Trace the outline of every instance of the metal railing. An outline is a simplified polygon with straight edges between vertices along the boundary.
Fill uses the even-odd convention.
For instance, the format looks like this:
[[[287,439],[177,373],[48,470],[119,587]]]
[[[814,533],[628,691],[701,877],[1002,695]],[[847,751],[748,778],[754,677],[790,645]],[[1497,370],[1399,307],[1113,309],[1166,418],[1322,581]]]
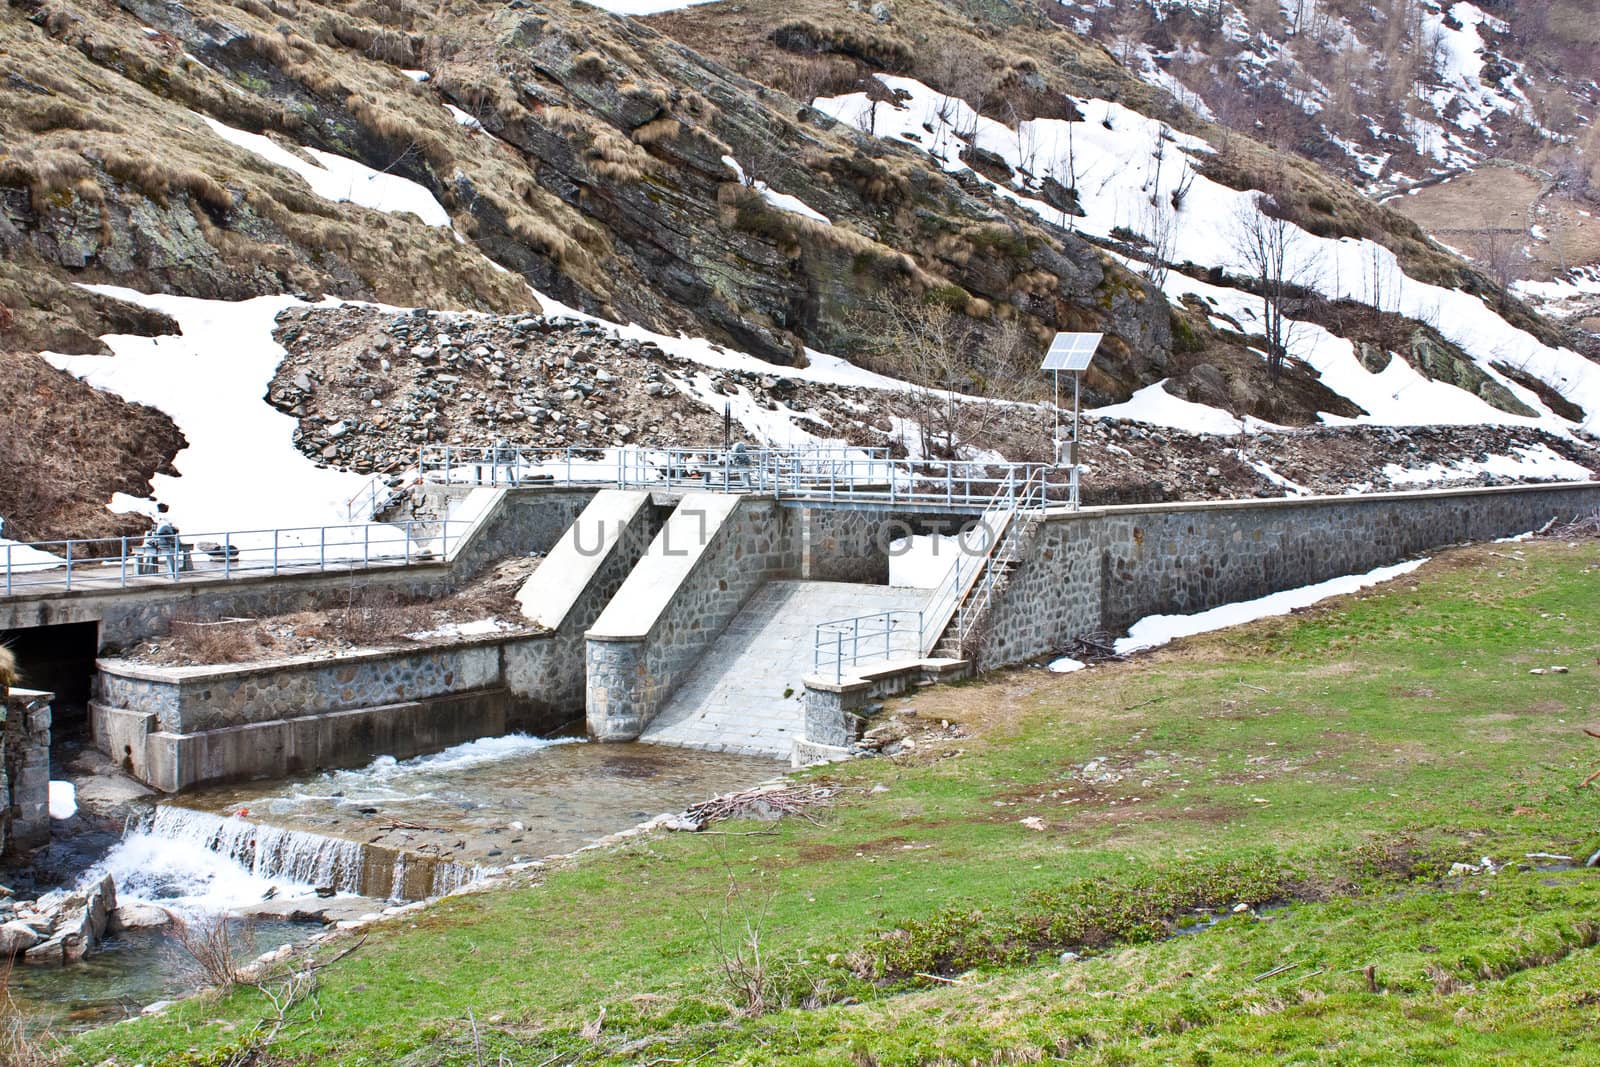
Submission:
[[[840,681],[846,668],[903,655],[920,659],[932,654],[946,631],[955,624],[975,595],[983,595],[985,610],[1000,571],[1005,546],[1019,547],[1022,516],[1036,517],[1048,503],[1048,475],[1037,469],[1007,478],[986,501],[980,522],[958,536],[956,559],[929,598],[928,606],[919,611],[889,611],[821,623],[815,628],[813,666],[818,675]],[[915,631],[896,621],[912,617],[916,620]]]
[[[271,575],[345,571],[376,566],[407,565],[445,560],[472,525],[457,520],[308,527],[193,534],[143,536],[0,544],[1,594],[8,596],[47,592],[118,588],[166,582],[225,579],[241,575]]]
[[[382,512],[402,498],[410,487],[417,484],[418,479],[414,471],[402,476],[398,485],[390,485],[388,479],[391,475],[383,473],[373,474],[346,502],[346,518],[351,524],[368,522],[374,519]]]
[[[484,448],[428,446],[420,451],[418,467],[423,482],[478,485],[597,484],[619,488],[696,489],[770,493],[781,500],[842,504],[941,507],[966,512],[987,510],[998,495],[1015,497],[1025,486],[1032,497],[1016,506],[1041,507],[1056,504],[1077,506],[1076,481],[1068,470],[1045,464],[1020,464],[949,460],[895,460],[885,450],[826,446],[795,448],[709,449],[629,448],[610,450],[524,448],[506,445]]]
[[[883,467],[888,461],[888,450],[824,446],[785,448],[664,448],[632,447],[616,449],[540,448],[503,445],[486,447],[426,446],[419,451],[418,472],[424,482],[478,485],[595,484],[626,488],[717,488],[755,490],[770,486],[778,468],[806,471],[809,477],[839,477],[839,467],[847,462]]]
[[[924,612],[908,610],[891,610],[850,618],[821,623],[814,630],[813,668],[816,673],[825,677],[831,674],[835,682],[842,680],[847,666],[854,667],[863,662],[889,661],[899,655],[914,659],[921,659],[924,624]]]

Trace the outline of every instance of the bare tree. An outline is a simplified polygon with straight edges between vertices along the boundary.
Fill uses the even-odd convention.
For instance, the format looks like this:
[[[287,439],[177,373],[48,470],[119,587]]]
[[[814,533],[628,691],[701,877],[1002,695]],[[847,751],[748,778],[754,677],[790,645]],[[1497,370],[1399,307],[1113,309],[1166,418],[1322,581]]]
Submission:
[[[1018,373],[1030,344],[1025,330],[1012,318],[987,329],[941,300],[879,297],[861,317],[859,332],[868,339],[866,350],[876,368],[904,379],[909,383],[902,402],[910,418],[916,423],[922,455],[957,459],[963,447],[977,443],[993,429],[1006,409],[999,401],[1020,399],[1028,393],[1028,382]]]
[[[1315,270],[1310,259],[1301,249],[1303,233],[1288,220],[1263,210],[1271,204],[1269,198],[1259,197],[1255,201],[1242,204],[1235,217],[1233,239],[1235,254],[1259,286],[1263,302],[1263,332],[1267,345],[1269,376],[1275,382],[1291,354],[1296,322],[1285,315],[1285,306],[1294,293],[1315,282]]]

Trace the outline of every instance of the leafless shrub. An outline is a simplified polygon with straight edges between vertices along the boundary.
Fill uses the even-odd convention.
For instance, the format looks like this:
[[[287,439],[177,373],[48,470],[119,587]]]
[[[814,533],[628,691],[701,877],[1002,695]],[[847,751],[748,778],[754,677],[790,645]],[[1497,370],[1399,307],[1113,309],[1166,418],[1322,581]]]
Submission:
[[[10,1067],[42,1067],[53,1062],[55,1057],[49,1053],[28,1026],[25,1015],[12,999],[9,990],[9,980],[12,968],[12,960],[0,961],[0,1063]]]
[[[776,976],[762,949],[763,932],[772,902],[771,893],[759,900],[752,899],[750,891],[740,886],[730,867],[728,874],[728,886],[719,907],[701,912],[701,917],[708,943],[714,955],[718,972],[726,990],[734,999],[740,1011],[747,1016],[759,1016],[778,1006],[778,992]]]
[[[343,610],[334,614],[332,621],[340,635],[357,644],[368,644],[396,639],[408,633],[427,628],[432,620],[432,609],[426,604],[409,603],[393,590],[352,589]]]
[[[176,648],[185,658],[197,663],[237,663],[252,659],[262,639],[258,624],[252,620],[204,620],[196,618],[174,618],[170,626]]]
[[[236,956],[238,949],[250,943],[248,920],[230,920],[226,914],[210,915],[189,921],[174,913],[172,927],[176,940],[191,960],[203,981],[214,988],[225,990],[241,983],[242,977]],[[237,932],[232,923],[242,923]]]

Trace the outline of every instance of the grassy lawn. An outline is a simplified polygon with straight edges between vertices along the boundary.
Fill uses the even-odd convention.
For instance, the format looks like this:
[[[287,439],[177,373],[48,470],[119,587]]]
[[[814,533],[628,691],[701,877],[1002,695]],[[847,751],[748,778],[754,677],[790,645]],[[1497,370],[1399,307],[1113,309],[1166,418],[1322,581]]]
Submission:
[[[1390,585],[1301,614],[1190,640],[1137,660],[1061,677],[1026,668],[918,693],[889,707],[964,728],[925,735],[910,753],[811,772],[842,790],[815,822],[717,825],[725,835],[661,835],[551,871],[536,885],[456,898],[373,931],[359,949],[321,972],[317,995],[292,1007],[266,1048],[253,1047],[271,1005],[252,987],[195,998],[159,1016],[88,1033],[66,1049],[69,1063],[226,1063],[382,1065],[590,1063],[1003,1063],[1061,1059],[1085,1063],[1592,1063],[1600,1003],[1600,875],[1580,865],[1600,844],[1600,797],[1576,786],[1600,761],[1600,744],[1579,730],[1600,720],[1600,544],[1541,543],[1457,549]],[[758,931],[762,965],[737,968],[742,994],[719,964],[748,941]],[[1490,856],[1499,873],[1449,870]],[[1577,856],[1572,866],[1526,853]]]

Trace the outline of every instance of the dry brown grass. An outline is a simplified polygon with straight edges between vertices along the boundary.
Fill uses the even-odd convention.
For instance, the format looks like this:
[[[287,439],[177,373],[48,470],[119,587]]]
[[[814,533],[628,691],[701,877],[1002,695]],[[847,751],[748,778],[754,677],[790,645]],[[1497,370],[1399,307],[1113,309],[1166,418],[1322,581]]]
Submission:
[[[140,516],[112,515],[102,504],[118,491],[144,497],[150,493],[150,477],[159,470],[171,472],[170,459],[186,443],[170,419],[156,410],[98,391],[26,352],[0,352],[0,405],[10,414],[9,432],[0,436],[0,515],[6,516],[6,536],[21,540],[59,539],[69,536],[114,536],[142,530],[147,522]]]
[[[175,648],[190,662],[209,664],[239,663],[257,658],[263,643],[259,625],[252,620],[207,620],[196,618],[174,618],[170,624]]]

